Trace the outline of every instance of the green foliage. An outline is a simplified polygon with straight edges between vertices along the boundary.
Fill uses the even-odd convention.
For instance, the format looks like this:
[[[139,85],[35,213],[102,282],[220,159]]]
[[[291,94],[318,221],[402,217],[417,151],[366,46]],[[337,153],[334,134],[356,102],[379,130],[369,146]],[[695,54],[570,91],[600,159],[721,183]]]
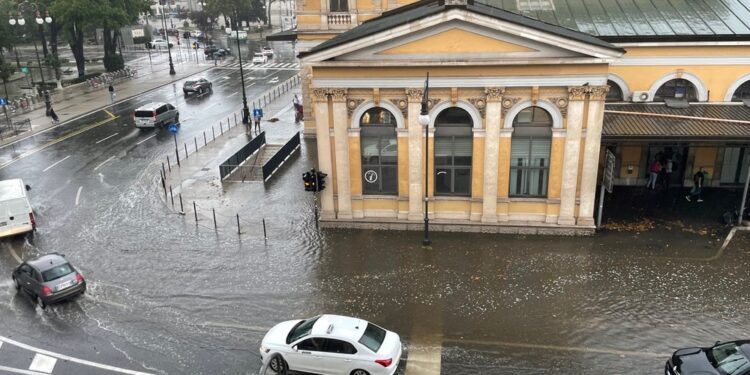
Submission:
[[[104,64],[106,71],[110,72],[122,69],[125,67],[124,60],[122,56],[118,54],[112,54],[104,58]]]
[[[5,61],[1,56],[0,58],[0,79],[4,80],[3,81],[3,82],[7,82],[11,76],[15,73],[15,69],[16,69],[14,65]]]
[[[265,5],[263,0],[207,0],[205,11],[211,19],[217,19],[221,14],[233,19],[233,24],[235,21],[258,22],[265,22],[266,18]]]
[[[69,61],[68,59],[64,58],[60,58],[57,56],[50,54],[45,57],[44,56],[43,63],[44,65],[49,66],[55,69],[59,69],[62,65],[68,63]]]

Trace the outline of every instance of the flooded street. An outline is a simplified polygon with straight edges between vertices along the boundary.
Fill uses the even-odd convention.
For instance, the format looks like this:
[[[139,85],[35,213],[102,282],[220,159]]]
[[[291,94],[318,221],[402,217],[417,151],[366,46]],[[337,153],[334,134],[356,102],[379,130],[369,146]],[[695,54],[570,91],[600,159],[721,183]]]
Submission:
[[[750,321],[744,313],[750,306],[747,294],[748,236],[737,235],[728,250],[718,253],[723,237],[686,232],[606,233],[586,238],[432,233],[433,249],[421,248],[422,232],[338,230],[316,231],[312,216],[312,195],[301,195],[300,173],[311,166],[313,143],[305,142],[300,158],[284,168],[272,184],[250,183],[254,195],[242,212],[259,213],[268,223],[268,239],[264,241],[260,228],[249,228],[240,237],[229,227],[216,231],[168,209],[156,180],[159,167],[148,158],[129,153],[115,174],[71,176],[74,181],[100,185],[86,203],[72,209],[57,202],[76,192],[71,186],[43,187],[48,194],[36,196],[41,228],[30,243],[21,238],[3,244],[2,271],[6,276],[15,265],[11,249],[25,259],[42,252],[61,251],[85,273],[90,289],[83,298],[42,311],[25,296],[16,294],[8,277],[0,287],[0,327],[4,336],[60,351],[70,355],[160,374],[252,374],[260,369],[259,343],[266,331],[278,321],[329,313],[357,316],[399,333],[407,348],[403,359],[408,364],[411,353],[438,352],[443,374],[590,373],[643,374],[660,372],[673,349],[743,337]],[[247,216],[247,222],[256,223],[262,218]]]

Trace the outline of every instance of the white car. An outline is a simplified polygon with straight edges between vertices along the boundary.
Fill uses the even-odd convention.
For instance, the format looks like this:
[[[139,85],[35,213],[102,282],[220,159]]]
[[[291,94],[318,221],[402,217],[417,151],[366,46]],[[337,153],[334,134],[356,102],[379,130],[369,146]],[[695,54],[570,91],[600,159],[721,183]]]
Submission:
[[[261,343],[260,354],[264,364],[277,373],[283,370],[289,370],[321,374],[340,375],[393,375],[397,368],[403,351],[399,335],[361,319],[335,315],[321,315],[310,319],[285,321],[276,325],[268,331]]]
[[[267,46],[263,46],[261,51],[264,55],[269,56],[273,56],[274,54],[274,52],[272,48]]]
[[[173,47],[173,44],[166,41],[167,40],[161,39],[155,39],[150,42],[150,48],[169,48]]]
[[[264,64],[268,62],[267,56],[262,53],[254,53],[254,55],[252,59],[252,63],[255,64]]]

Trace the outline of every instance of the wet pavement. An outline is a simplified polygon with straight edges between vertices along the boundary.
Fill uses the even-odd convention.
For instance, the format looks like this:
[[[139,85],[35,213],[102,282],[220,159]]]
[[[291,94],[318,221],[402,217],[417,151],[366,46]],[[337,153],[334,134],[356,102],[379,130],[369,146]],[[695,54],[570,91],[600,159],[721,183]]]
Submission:
[[[407,374],[436,373],[423,369],[436,368],[443,374],[507,374],[586,373],[645,374],[662,372],[664,362],[673,349],[744,337],[749,323],[747,294],[750,235],[739,233],[725,250],[719,251],[724,233],[703,234],[676,228],[657,228],[646,232],[612,231],[585,238],[439,233],[431,233],[432,249],[422,249],[420,232],[345,230],[315,230],[312,195],[303,191],[300,175],[315,165],[315,142],[304,139],[299,156],[289,161],[269,183],[253,182],[221,186],[226,191],[239,189],[246,198],[240,202],[224,201],[228,211],[234,203],[248,228],[240,236],[227,226],[217,231],[206,225],[196,225],[191,217],[176,214],[165,201],[158,177],[162,161],[174,148],[172,135],[165,129],[134,130],[130,114],[135,107],[152,99],[172,102],[181,112],[180,144],[201,136],[202,131],[238,111],[241,95],[237,68],[220,68],[204,73],[214,84],[214,93],[203,98],[183,98],[179,82],[117,105],[111,115],[101,112],[17,144],[19,153],[28,155],[0,168],[0,179],[19,177],[32,186],[31,197],[40,228],[33,237],[2,240],[0,247],[0,324],[0,336],[54,352],[132,370],[160,374],[254,374],[260,369],[259,342],[267,330],[278,321],[329,313],[358,316],[400,333],[407,349],[400,369]],[[63,252],[86,275],[90,289],[84,297],[42,311],[13,289],[9,274],[18,261],[49,251]],[[296,73],[293,69],[259,69],[245,73],[254,78],[246,84],[249,99]],[[15,354],[13,344],[0,345],[0,365],[27,369]],[[13,151],[0,147],[0,164],[13,161]],[[266,125],[268,133],[301,125]],[[267,220],[267,239],[261,234],[260,219]],[[280,122],[289,116],[281,111]],[[233,212],[220,212],[230,219]]]

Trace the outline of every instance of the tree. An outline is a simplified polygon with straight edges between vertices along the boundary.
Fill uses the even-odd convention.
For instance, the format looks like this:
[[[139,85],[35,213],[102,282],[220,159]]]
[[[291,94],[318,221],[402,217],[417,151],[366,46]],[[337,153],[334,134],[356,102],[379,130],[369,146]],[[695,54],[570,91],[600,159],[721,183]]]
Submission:
[[[84,32],[93,30],[100,14],[99,13],[100,3],[96,0],[56,0],[50,8],[50,12],[55,15],[56,20],[60,23],[63,34],[70,47],[75,59],[79,77],[85,76],[84,37]]]

